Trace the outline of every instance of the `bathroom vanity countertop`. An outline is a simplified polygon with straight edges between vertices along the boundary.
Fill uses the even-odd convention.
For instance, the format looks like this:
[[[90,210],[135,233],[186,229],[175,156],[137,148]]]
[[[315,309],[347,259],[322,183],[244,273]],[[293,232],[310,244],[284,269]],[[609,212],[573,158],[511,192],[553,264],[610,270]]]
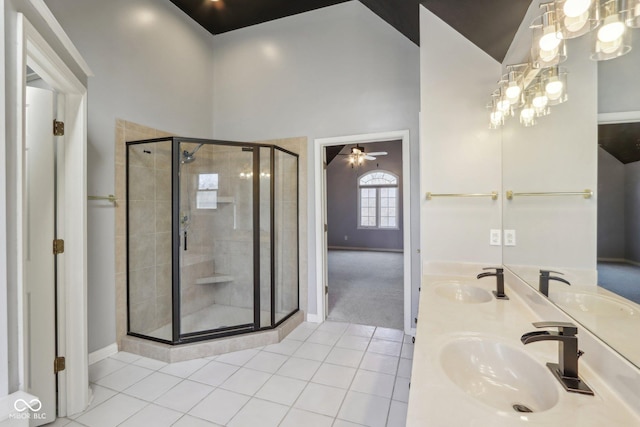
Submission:
[[[538,342],[527,345],[521,343],[520,338],[523,334],[536,330],[531,323],[538,321],[568,321],[561,315],[553,319],[538,319],[521,298],[507,284],[505,291],[511,300],[496,300],[492,294],[490,300],[480,303],[461,303],[450,300],[437,293],[436,289],[445,282],[454,281],[490,292],[495,289],[495,278],[485,278],[477,281],[475,277],[437,276],[424,276],[420,297],[419,320],[414,351],[413,367],[406,425],[410,427],[436,426],[451,427],[467,427],[559,426],[563,425],[584,427],[619,426],[623,427],[640,426],[640,418],[634,413],[614,394],[603,380],[590,369],[585,357],[579,361],[580,376],[595,391],[595,397],[566,392],[544,364],[548,362],[558,363],[558,342]],[[442,365],[442,350],[449,342],[466,337],[481,337],[525,353],[544,367],[544,373],[549,375],[559,397],[558,403],[548,410],[531,413],[519,413],[515,411],[502,411],[481,402],[463,391],[448,377]],[[483,384],[473,384],[479,388]]]

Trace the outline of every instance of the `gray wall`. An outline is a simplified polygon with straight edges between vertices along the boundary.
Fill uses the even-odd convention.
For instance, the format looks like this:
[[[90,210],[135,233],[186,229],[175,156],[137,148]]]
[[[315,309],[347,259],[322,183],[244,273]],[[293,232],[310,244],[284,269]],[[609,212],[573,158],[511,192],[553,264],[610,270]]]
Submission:
[[[384,151],[388,152],[388,156],[380,156],[376,160],[366,161],[359,168],[352,168],[347,162],[347,156],[338,155],[327,167],[327,210],[328,232],[328,245],[332,247],[342,247],[403,250],[402,203],[402,141],[396,141],[364,144],[365,152],[373,152]],[[390,171],[400,178],[400,184],[398,217],[400,221],[399,228],[386,230],[358,229],[358,178],[367,172],[379,169]],[[350,153],[352,145],[348,145],[340,152],[344,154]]]
[[[598,152],[598,230],[597,253],[598,258],[619,259],[625,259],[625,165],[603,149],[599,147]]]
[[[215,36],[214,41],[214,137],[219,139],[246,140],[274,139],[295,136],[307,136],[309,140],[309,171],[319,160],[314,157],[314,139],[318,138],[409,129],[411,142],[411,177],[404,177],[418,183],[418,174],[419,48],[359,2],[351,1],[345,3]],[[309,295],[316,295],[315,232],[309,234]],[[411,228],[418,236],[420,189],[415,185],[411,197],[413,201]],[[416,295],[420,280],[418,239],[414,239],[411,252],[414,263],[412,281]],[[310,179],[307,189],[309,200],[308,210],[310,224],[315,224],[315,181]],[[316,298],[310,297],[307,312],[316,314]]]
[[[500,64],[429,11],[421,6],[421,92],[422,102],[421,181],[421,193],[488,193],[501,190],[501,157],[500,132],[488,130],[488,113],[485,106],[500,74]],[[495,201],[490,198],[437,198],[427,201],[422,196],[422,253],[424,262],[439,261],[486,263],[492,265],[501,263],[501,247],[489,245],[490,229],[501,229],[501,198]]]
[[[635,262],[640,262],[640,161],[631,163],[625,165],[625,224],[626,228],[625,233],[627,237],[625,247],[626,259]]]
[[[540,118],[537,125],[532,127],[521,126],[517,118],[509,119],[502,130],[503,164],[503,189],[518,192],[549,192],[578,191],[597,188],[597,63],[589,59],[590,53],[590,37],[568,40],[568,58],[562,65],[568,72],[569,101],[553,107],[550,115]],[[507,265],[521,265],[554,266],[579,269],[594,273],[596,269],[597,237],[597,206],[596,197],[588,199],[577,197],[541,197],[517,198],[506,202],[503,212],[503,228],[516,230],[516,246],[503,247],[503,263]],[[533,19],[539,15],[538,0],[531,5],[520,27],[505,59],[504,64],[520,63],[529,55],[532,33],[529,26]]]
[[[211,137],[213,116],[212,49],[212,36],[167,0],[112,0],[107,2],[99,0],[47,0],[47,4],[95,74],[89,81],[88,126],[88,193],[92,195],[106,195],[114,192],[114,162],[115,118],[121,118],[174,133],[197,137]],[[114,210],[100,203],[90,203],[88,213],[88,319],[89,351],[94,351],[115,342],[115,303]]]

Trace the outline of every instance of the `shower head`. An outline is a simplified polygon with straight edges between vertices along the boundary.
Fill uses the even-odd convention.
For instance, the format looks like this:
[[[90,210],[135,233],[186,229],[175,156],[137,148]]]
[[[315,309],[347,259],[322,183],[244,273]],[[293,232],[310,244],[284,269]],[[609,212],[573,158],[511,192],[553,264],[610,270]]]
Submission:
[[[198,150],[204,145],[201,142],[193,151],[189,152],[187,150],[183,150],[181,163],[184,164],[188,164],[193,162],[196,160],[195,155]]]

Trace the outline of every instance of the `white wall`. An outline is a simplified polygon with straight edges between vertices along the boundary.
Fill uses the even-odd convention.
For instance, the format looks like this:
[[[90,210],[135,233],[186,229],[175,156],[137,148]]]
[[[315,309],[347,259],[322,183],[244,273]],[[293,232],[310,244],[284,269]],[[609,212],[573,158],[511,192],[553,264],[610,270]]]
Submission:
[[[568,69],[568,102],[551,108],[551,115],[539,119],[537,125],[529,128],[522,127],[516,117],[507,122],[503,130],[503,189],[518,192],[575,192],[587,189],[597,191],[597,62],[590,60],[589,36],[568,41],[568,60],[561,65]],[[504,229],[516,229],[516,246],[503,248],[503,264],[515,264],[578,269],[595,272],[596,258],[597,195],[587,200],[579,196],[555,197],[517,197],[510,201],[505,201],[503,222]],[[534,1],[523,21],[504,61],[504,65],[524,62],[529,55],[531,40],[531,30],[527,27],[539,13],[538,2]]]
[[[308,136],[309,152],[314,154],[313,141],[317,138],[409,129],[412,149],[412,181],[418,183],[419,48],[359,2],[353,1],[346,3],[214,36],[214,138],[250,141],[296,136]],[[315,235],[309,234],[309,295],[316,295]],[[419,278],[418,242],[416,238],[412,252],[415,263],[412,277],[416,296]],[[418,195],[417,188],[412,196],[416,206],[412,214],[412,230],[419,230]],[[310,223],[314,222],[314,183],[311,179],[308,186]],[[316,314],[316,300],[311,296],[307,312]],[[311,154],[308,165],[310,171],[318,160]]]
[[[115,119],[120,118],[183,135],[195,137],[211,137],[213,110],[212,36],[167,0],[112,0],[107,2],[99,0],[48,0],[47,4],[96,75],[89,80],[88,177],[88,194],[93,195],[106,195],[114,192],[114,155]],[[90,202],[88,214],[88,307],[89,351],[93,351],[115,343],[115,300],[114,211],[108,204]]]
[[[420,7],[421,46],[421,162],[422,250],[423,262],[441,261],[485,263],[489,265],[501,265],[501,247],[489,245],[490,229],[501,229],[501,199],[494,201],[489,198],[435,198],[427,202],[424,196],[425,192],[440,193],[488,193],[501,190],[501,146],[500,131],[488,130],[488,113],[485,107],[500,75],[500,64],[429,11]]]

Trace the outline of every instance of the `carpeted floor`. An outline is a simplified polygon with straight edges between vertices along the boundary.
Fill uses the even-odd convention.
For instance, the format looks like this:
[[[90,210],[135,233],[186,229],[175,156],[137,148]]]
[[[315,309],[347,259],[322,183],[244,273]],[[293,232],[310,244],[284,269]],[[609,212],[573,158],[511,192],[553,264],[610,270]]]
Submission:
[[[640,304],[640,266],[625,263],[609,262],[597,262],[598,276],[598,284],[606,289],[637,303]]]
[[[404,297],[403,282],[403,253],[341,250],[328,250],[329,320],[378,326],[403,330],[403,301]]]

